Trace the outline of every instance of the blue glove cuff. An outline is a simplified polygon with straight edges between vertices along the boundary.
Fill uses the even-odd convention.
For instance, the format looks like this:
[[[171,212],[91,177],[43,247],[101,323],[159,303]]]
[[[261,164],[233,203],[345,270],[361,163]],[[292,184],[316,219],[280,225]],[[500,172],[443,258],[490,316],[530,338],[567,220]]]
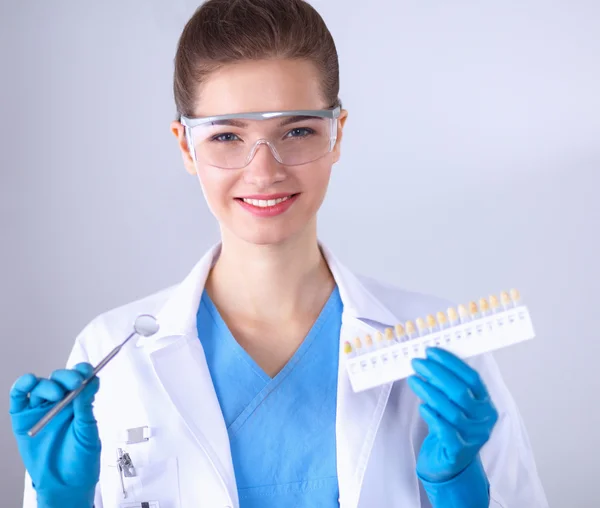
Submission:
[[[476,458],[469,466],[456,476],[449,480],[444,482],[429,482],[418,476],[428,496],[433,508],[488,508],[490,503],[489,488],[489,482],[481,461],[479,455]]]
[[[40,492],[37,493],[37,503],[38,508],[94,508],[95,488],[94,490],[88,491],[69,490],[68,492],[54,492],[50,493]]]

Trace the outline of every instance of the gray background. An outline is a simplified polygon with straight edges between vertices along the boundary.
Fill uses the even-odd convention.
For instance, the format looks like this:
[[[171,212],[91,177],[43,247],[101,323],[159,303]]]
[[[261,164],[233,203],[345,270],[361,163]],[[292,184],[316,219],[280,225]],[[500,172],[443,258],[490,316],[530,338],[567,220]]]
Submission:
[[[336,38],[341,61],[343,101],[350,112],[342,160],[336,167],[329,196],[320,215],[320,236],[353,269],[410,288],[462,301],[517,286],[529,304],[539,339],[495,354],[526,422],[551,507],[578,508],[597,506],[599,396],[598,270],[600,206],[596,191],[600,183],[600,5],[597,0],[471,2],[467,1],[314,0]],[[174,113],[171,91],[172,62],[179,33],[196,6],[191,0],[2,1],[0,9],[0,109],[1,302],[0,407],[7,408],[7,393],[14,379],[29,370],[44,376],[64,364],[76,333],[97,314],[179,281],[217,237],[218,229],[204,202],[197,181],[185,173],[169,125]],[[0,414],[1,507],[19,506],[23,471],[10,430],[6,409]]]

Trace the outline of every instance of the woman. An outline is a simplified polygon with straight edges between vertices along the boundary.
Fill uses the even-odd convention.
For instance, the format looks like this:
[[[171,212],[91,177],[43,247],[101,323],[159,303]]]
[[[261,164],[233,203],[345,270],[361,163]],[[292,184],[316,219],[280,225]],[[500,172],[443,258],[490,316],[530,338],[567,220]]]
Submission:
[[[416,376],[357,394],[351,390],[340,350],[345,341],[446,307],[448,302],[399,290],[350,273],[317,238],[316,215],[327,191],[332,165],[339,160],[347,114],[338,101],[339,80],[336,47],[321,17],[303,0],[209,0],[196,12],[183,31],[176,56],[174,89],[179,118],[172,125],[188,173],[197,175],[209,207],[219,222],[222,241],[205,255],[181,284],[97,317],[77,338],[66,370],[58,370],[47,380],[29,374],[16,381],[11,393],[11,415],[16,438],[27,472],[24,507],[284,507],[473,507],[534,508],[547,506],[522,420],[491,356],[484,355],[466,362],[441,349],[430,348],[425,359],[414,361]],[[133,317],[144,312],[157,315],[161,328],[157,335],[131,343],[100,373],[102,390],[97,379],[37,437],[28,439],[26,432],[50,406],[80,384],[104,355],[129,333]]]

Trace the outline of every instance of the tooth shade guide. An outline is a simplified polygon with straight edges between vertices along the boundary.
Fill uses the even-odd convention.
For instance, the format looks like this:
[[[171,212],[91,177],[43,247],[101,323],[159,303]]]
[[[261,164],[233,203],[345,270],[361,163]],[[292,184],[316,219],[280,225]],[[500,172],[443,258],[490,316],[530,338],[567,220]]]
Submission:
[[[437,322],[435,318],[432,314],[430,314],[426,316],[426,322],[428,327],[430,331],[437,326]]]
[[[471,316],[472,317],[477,316],[479,312],[477,305],[477,303],[473,301],[469,302],[469,313]]]
[[[458,313],[456,309],[452,307],[449,307],[447,311],[448,316],[450,323],[454,324],[458,322],[459,321],[459,317]]]
[[[422,318],[420,317],[416,319],[416,324],[419,331],[419,333],[423,333],[425,331],[426,325],[425,320]]]
[[[371,335],[366,335],[365,340],[366,346],[368,347],[372,347],[373,343],[373,341]]]
[[[394,341],[394,337],[393,332],[391,328],[386,328],[384,334],[385,332],[385,337],[387,342],[389,343]]]
[[[344,344],[344,353],[347,354],[351,354],[353,350],[352,349],[352,344],[351,346],[350,342],[346,341]]]
[[[512,345],[536,337],[527,307],[511,305],[509,309],[498,309],[493,313],[493,317],[482,315],[487,307],[479,299],[478,315],[461,323],[456,320],[452,321],[452,317],[458,317],[454,308],[449,308],[443,319],[438,318],[436,322],[441,325],[447,316],[451,323],[445,328],[440,327],[433,331],[426,331],[424,335],[416,335],[415,324],[430,323],[429,314],[425,320],[417,319],[405,322],[403,330],[410,335],[403,341],[386,341],[385,347],[375,350],[362,350],[359,354],[360,362],[356,362],[356,356],[347,359],[347,367],[351,380],[352,387],[355,392],[408,377],[414,373],[411,364],[413,358],[424,357],[427,346],[437,346],[449,350],[461,358],[466,358]],[[486,301],[488,309],[494,309],[494,305],[499,303],[498,298],[491,295]],[[385,329],[386,338],[390,333]],[[461,306],[468,312],[467,307]]]
[[[510,298],[515,305],[520,301],[520,294],[518,290],[513,288],[513,289],[510,290],[509,294]]]
[[[396,324],[395,326],[395,330],[396,336],[400,342],[403,338],[406,334],[405,328],[400,324]]]
[[[495,312],[500,307],[500,303],[498,299],[495,295],[490,295],[489,299],[489,303],[492,310],[493,311]]]
[[[490,308],[490,307],[487,300],[486,299],[482,297],[479,301],[479,307],[481,310],[481,312],[485,314],[489,312]]]
[[[447,315],[440,311],[438,311],[436,315],[437,321],[440,325],[440,328],[443,328],[448,322],[448,320],[446,316]]]

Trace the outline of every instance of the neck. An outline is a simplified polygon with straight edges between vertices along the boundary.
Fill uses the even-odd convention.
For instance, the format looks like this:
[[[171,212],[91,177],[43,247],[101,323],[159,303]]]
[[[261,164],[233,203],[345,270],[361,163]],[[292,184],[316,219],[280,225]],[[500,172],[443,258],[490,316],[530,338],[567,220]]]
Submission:
[[[254,322],[271,323],[289,322],[317,314],[334,287],[334,280],[318,245],[315,228],[314,232],[306,231],[278,245],[256,245],[223,235],[221,254],[210,274],[206,285],[207,291],[217,306],[226,314]]]

